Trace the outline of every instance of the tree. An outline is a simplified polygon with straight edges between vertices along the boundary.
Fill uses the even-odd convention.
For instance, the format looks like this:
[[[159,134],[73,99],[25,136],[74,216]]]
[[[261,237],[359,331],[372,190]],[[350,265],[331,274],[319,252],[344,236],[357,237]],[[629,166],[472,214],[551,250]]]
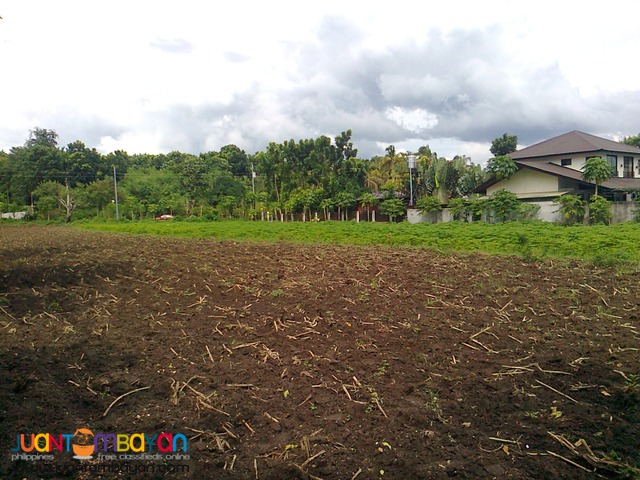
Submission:
[[[465,196],[471,195],[478,186],[486,180],[486,174],[482,169],[481,165],[471,163],[466,165],[458,182],[458,195]]]
[[[62,199],[64,195],[64,188],[60,183],[53,181],[46,181],[40,183],[33,193],[38,211],[42,216],[48,220],[51,219],[52,214],[57,214],[61,205],[60,199]]]
[[[391,222],[394,222],[396,217],[404,215],[406,211],[404,202],[400,199],[396,198],[390,198],[383,201],[380,206],[380,210],[382,214],[386,215],[390,218]]]
[[[221,147],[219,156],[226,159],[234,176],[246,177],[250,177],[251,173],[250,163],[247,154],[235,145],[232,144]]]
[[[326,198],[322,199],[320,203],[320,207],[322,208],[325,220],[326,221],[331,219],[331,212],[335,207],[336,206],[335,201],[331,198]]]
[[[95,214],[99,214],[105,207],[112,204],[115,198],[114,186],[112,178],[105,178],[92,183],[91,183],[78,190],[78,198],[79,208],[95,210]]]
[[[113,168],[114,163],[108,163],[104,161],[104,157],[94,148],[88,149],[82,141],[78,140],[68,144],[63,150],[66,154],[63,158],[63,173],[70,183],[70,187],[75,187],[78,183],[87,184],[99,179],[107,177],[112,178]]]
[[[25,148],[30,148],[38,146],[45,147],[57,148],[58,144],[58,135],[56,131],[51,129],[45,129],[37,127],[29,131],[29,137],[25,144]]]
[[[28,199],[39,183],[49,180],[57,181],[61,184],[64,180],[63,167],[65,153],[58,148],[52,136],[55,132],[47,134],[39,133],[35,134],[31,131],[30,136],[23,147],[15,147],[11,149],[9,166],[12,174],[11,185],[11,192],[23,200]]]
[[[629,145],[635,146],[640,148],[640,134],[638,134],[638,135],[626,137],[622,140],[622,143]]]
[[[612,176],[613,172],[612,168],[608,161],[600,157],[592,157],[587,159],[582,168],[583,173],[582,175],[584,179],[589,182],[595,183],[595,195],[598,196],[598,186],[603,182]]]
[[[131,214],[137,214],[142,218],[145,214],[170,213],[176,213],[184,208],[184,197],[180,194],[181,186],[176,175],[169,171],[152,168],[132,168],[127,173],[121,184],[118,185],[120,191],[126,196],[134,197],[137,201],[130,204],[136,209]]]
[[[371,193],[364,193],[360,198],[360,203],[361,207],[366,208],[367,212],[367,220],[371,222],[371,214],[370,209],[376,205],[377,205],[379,201],[378,198]]]
[[[352,132],[350,129],[345,132],[343,132],[338,136],[335,137],[335,143],[338,154],[340,156],[344,159],[355,158],[357,155],[358,150],[354,148],[352,142],[350,142]]]
[[[487,168],[487,172],[492,175],[496,177],[497,180],[507,179],[517,171],[518,171],[518,167],[512,159],[507,155],[503,155],[501,156],[497,156],[488,160]]]
[[[465,168],[465,160],[459,157],[456,160],[450,161],[444,158],[433,158],[430,163],[429,167],[421,176],[421,183],[424,183],[424,190],[427,195],[438,198],[441,203],[448,203],[449,199],[458,193],[459,179]]]
[[[237,207],[238,199],[233,196],[224,196],[220,201],[217,206],[219,216],[222,218],[229,218],[233,216],[233,210]]]
[[[397,190],[402,188],[403,182],[402,176],[406,171],[406,162],[403,155],[396,153],[395,146],[391,145],[386,148],[386,155],[383,157],[374,157],[368,162],[367,169],[364,179],[364,184],[373,192],[377,192],[381,190]]]
[[[343,220],[342,215],[344,215],[344,220],[348,220],[348,209],[356,203],[356,195],[349,191],[342,191],[337,194],[334,198],[335,203],[338,208],[338,215],[340,220]]]
[[[504,156],[509,154],[517,150],[518,137],[515,135],[509,135],[505,132],[502,137],[499,137],[493,140],[492,145],[490,151],[495,157]]]

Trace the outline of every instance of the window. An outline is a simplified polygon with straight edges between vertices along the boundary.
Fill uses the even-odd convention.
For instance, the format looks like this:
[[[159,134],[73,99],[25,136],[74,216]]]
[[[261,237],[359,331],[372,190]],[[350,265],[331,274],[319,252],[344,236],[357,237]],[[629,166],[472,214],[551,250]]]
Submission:
[[[565,159],[561,159],[561,165],[563,166],[567,166],[572,165],[572,160],[571,158],[567,158]]]
[[[612,170],[612,176],[618,177],[618,174],[617,155],[611,155],[607,154],[606,158],[610,165]]]
[[[633,158],[634,157],[626,156],[623,159],[623,176],[626,178],[632,178],[634,177]]]

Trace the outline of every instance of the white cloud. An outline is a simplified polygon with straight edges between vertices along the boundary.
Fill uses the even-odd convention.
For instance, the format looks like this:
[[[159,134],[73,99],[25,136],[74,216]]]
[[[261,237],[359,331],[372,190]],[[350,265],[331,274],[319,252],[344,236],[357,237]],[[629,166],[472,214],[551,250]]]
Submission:
[[[183,150],[195,153],[234,143],[252,153],[265,147],[268,142],[335,134],[352,128],[354,143],[364,157],[382,154],[389,143],[407,149],[428,144],[441,155],[467,154],[477,161],[488,158],[490,141],[505,132],[517,134],[524,145],[576,128],[600,135],[628,135],[640,132],[636,105],[640,104],[639,67],[634,60],[640,32],[636,25],[636,1],[613,0],[604,7],[581,6],[549,0],[535,1],[494,0],[490,4],[459,0],[434,5],[406,0],[362,3],[328,0],[311,8],[294,0],[217,2],[152,0],[93,2],[78,0],[7,0],[0,11],[0,68],[3,72],[0,93],[0,149],[22,144],[34,126],[57,129],[63,143],[80,139],[104,152],[118,148],[132,153]]]
[[[385,115],[403,128],[414,133],[422,133],[434,127],[438,124],[438,119],[437,115],[431,114],[427,110],[419,108],[411,109],[405,109],[401,107],[395,106],[386,110]]]

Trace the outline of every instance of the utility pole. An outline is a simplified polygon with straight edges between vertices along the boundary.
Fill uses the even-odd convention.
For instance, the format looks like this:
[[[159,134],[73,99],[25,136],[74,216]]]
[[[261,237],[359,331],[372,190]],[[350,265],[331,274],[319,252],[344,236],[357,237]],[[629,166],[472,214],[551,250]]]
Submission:
[[[251,162],[251,173],[252,183],[253,203],[253,207],[255,211],[256,206],[255,191],[255,182],[256,174],[254,168],[254,164],[255,163]]]
[[[414,204],[413,193],[413,177],[412,172],[414,171],[412,170],[416,168],[416,162],[417,156],[413,154],[408,154],[407,157],[407,163],[410,175],[410,205],[412,208]]]
[[[113,168],[114,184],[115,199],[116,215],[116,220],[119,220],[119,210],[118,195],[117,184],[116,171],[116,167],[114,164]]]

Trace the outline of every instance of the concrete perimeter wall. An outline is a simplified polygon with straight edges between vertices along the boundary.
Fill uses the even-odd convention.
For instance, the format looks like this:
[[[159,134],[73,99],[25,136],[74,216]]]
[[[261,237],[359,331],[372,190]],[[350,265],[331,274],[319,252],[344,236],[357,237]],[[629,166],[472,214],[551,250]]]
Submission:
[[[441,211],[431,212],[423,216],[418,209],[408,209],[407,214],[407,219],[409,223],[440,223],[453,221],[453,217],[449,209],[446,208]],[[612,218],[611,223],[621,223],[635,220],[634,211],[639,208],[635,202],[612,202],[611,206]],[[559,205],[549,201],[538,201],[536,202],[526,202],[531,204],[538,205],[540,208],[536,215],[537,219],[549,222],[562,223],[562,216],[558,213]],[[586,220],[588,217],[588,210],[585,215]]]

